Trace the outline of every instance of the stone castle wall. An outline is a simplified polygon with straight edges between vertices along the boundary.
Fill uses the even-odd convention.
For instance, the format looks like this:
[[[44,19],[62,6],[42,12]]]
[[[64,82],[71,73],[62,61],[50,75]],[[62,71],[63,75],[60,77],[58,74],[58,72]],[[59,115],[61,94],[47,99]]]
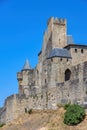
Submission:
[[[72,64],[73,66],[84,62],[87,61],[87,49],[83,47],[84,48],[79,48],[81,47],[77,48],[71,48],[70,51],[72,58]]]
[[[66,44],[67,42],[66,27],[66,20],[64,19],[62,19],[54,18],[53,17],[49,19],[48,22],[48,28],[46,32],[45,30],[43,42],[42,53],[42,63],[47,58],[50,52],[53,48],[62,48],[68,44]]]
[[[62,47],[66,46],[66,20],[65,19],[61,19],[60,17],[60,19],[56,18],[53,18],[53,17],[49,19],[48,24],[48,31],[52,33],[52,48],[58,48],[56,47],[60,48],[64,48]]]
[[[69,102],[74,103],[83,104],[84,106],[86,102],[87,104],[87,62],[85,62],[83,63],[78,65],[71,68],[72,74],[72,79],[68,81],[60,83],[57,83],[56,81],[56,86],[54,86],[54,85],[49,88],[48,87],[44,88],[43,88],[41,93],[38,93],[40,92],[34,89],[36,88],[32,88],[33,94],[27,98],[25,95],[13,95],[9,97],[6,99],[4,107],[1,109],[0,110],[0,122],[5,122],[7,123],[18,117],[20,115],[24,113],[25,113],[25,107],[28,110],[32,108],[33,109],[56,109],[58,104],[64,104]]]

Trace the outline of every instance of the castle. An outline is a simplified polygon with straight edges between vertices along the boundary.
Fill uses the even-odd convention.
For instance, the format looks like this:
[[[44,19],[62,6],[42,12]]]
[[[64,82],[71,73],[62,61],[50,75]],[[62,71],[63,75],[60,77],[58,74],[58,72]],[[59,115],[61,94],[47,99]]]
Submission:
[[[66,26],[66,20],[64,19],[60,19],[51,17],[48,21],[48,27],[44,34],[42,50],[39,52],[38,57],[38,63],[36,67],[37,68],[32,69],[29,64],[28,60],[26,60],[25,64],[21,71],[17,73],[17,78],[19,86],[19,93],[8,97],[5,101],[4,105],[0,110],[0,122],[4,122],[7,123],[18,117],[20,115],[26,112],[24,110],[35,109],[57,109],[59,103],[60,104],[65,104],[69,102],[74,103],[76,103],[82,105],[86,107],[87,105],[87,45],[83,45],[75,44],[71,35],[67,35]]]

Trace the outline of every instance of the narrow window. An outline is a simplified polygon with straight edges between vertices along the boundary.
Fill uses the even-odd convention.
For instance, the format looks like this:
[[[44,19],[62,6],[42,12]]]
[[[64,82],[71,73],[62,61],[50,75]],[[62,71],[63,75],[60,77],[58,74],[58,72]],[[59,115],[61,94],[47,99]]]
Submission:
[[[83,53],[83,49],[81,49],[81,53]]]
[[[38,69],[37,71],[37,75],[39,73]]]
[[[67,63],[69,61],[67,57]]]
[[[60,58],[60,61],[62,61],[62,58]]]
[[[53,58],[51,58],[51,62],[53,62]]]
[[[27,113],[27,108],[25,108],[25,113]]]
[[[45,85],[46,83],[46,78],[45,80]]]
[[[71,72],[68,68],[65,72],[65,81],[66,81],[70,80],[71,74]]]
[[[59,45],[60,43],[60,37],[59,39]]]
[[[77,53],[77,49],[75,49],[75,53]]]
[[[35,80],[34,83],[35,85]]]

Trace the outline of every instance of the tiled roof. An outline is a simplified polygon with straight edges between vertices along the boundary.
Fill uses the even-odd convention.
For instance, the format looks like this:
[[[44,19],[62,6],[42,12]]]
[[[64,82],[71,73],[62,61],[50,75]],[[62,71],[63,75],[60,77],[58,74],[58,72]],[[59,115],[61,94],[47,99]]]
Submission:
[[[51,52],[48,57],[48,58],[57,57],[58,57],[71,58],[71,54],[70,53],[67,49],[55,48],[54,49],[53,48]]]

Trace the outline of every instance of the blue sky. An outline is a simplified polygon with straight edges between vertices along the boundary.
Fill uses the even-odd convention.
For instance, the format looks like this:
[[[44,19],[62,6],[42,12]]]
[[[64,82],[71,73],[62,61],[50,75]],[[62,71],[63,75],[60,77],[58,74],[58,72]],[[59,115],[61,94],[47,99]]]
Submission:
[[[6,97],[14,93],[17,93],[18,89],[17,77],[16,73],[21,70],[24,64],[26,58],[28,58],[32,67],[34,68],[37,63],[38,59],[37,55],[40,50],[42,46],[43,36],[44,30],[46,29],[47,25],[46,23],[48,18],[52,16],[60,18],[66,18],[67,20],[67,25],[68,31],[67,29],[68,34],[69,34],[73,35],[74,41],[75,43],[82,44],[87,44],[87,0],[72,0],[74,1],[66,0],[43,0],[45,1],[37,0],[30,0],[32,1],[26,0],[0,0],[0,106],[2,106]]]

